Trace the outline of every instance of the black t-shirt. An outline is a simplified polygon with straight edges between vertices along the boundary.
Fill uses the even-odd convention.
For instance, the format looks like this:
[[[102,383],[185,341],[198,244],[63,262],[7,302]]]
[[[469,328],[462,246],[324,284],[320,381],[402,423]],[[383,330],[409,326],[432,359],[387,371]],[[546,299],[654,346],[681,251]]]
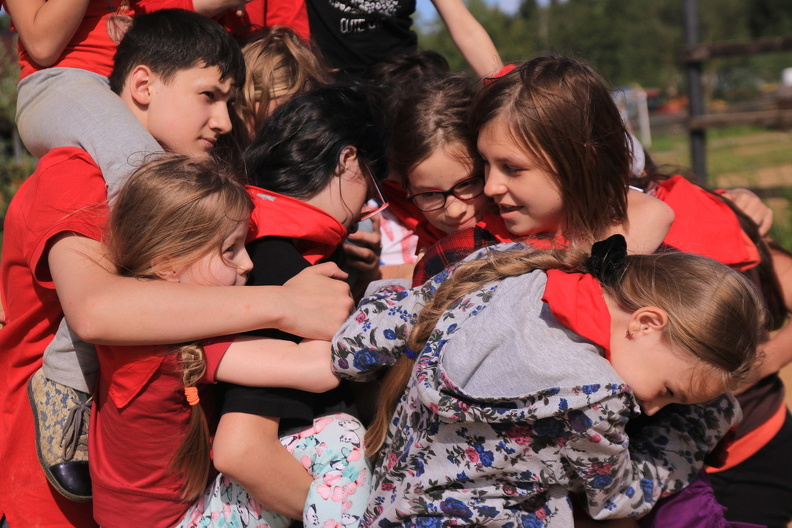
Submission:
[[[313,40],[332,67],[340,69],[353,78],[358,78],[368,66],[387,56],[414,53],[417,49],[417,35],[411,30],[412,17],[416,7],[416,0],[306,0],[311,34]]]
[[[319,394],[292,389],[250,387],[226,383],[219,384],[223,397],[222,414],[236,412],[280,418],[280,427],[281,431],[294,427],[312,425],[314,417],[335,412],[345,412],[353,415],[353,396],[349,383],[343,382],[336,389]],[[254,266],[248,281],[248,285],[281,285],[310,265],[297,250],[290,239],[278,237],[267,237],[251,242],[247,248]],[[274,329],[249,332],[249,334],[299,342],[302,338]]]

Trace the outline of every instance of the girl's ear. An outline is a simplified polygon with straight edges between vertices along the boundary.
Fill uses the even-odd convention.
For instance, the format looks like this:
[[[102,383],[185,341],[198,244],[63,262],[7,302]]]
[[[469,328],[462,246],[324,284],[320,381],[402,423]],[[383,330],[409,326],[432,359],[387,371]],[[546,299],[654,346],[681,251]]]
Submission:
[[[135,103],[142,106],[146,106],[150,103],[151,97],[150,88],[155,76],[149,67],[142,65],[137,65],[129,75],[128,88],[130,96]]]
[[[161,280],[164,280],[172,282],[180,282],[179,272],[173,265],[171,256],[159,256],[152,260],[151,267],[154,271],[154,275]]]
[[[339,165],[338,174],[339,176],[343,174],[348,170],[353,168],[351,165],[352,163],[357,162],[357,150],[355,146],[347,145],[342,151],[339,157]]]
[[[637,309],[630,317],[628,327],[628,334],[637,336],[648,334],[655,331],[660,331],[664,330],[668,323],[668,314],[664,309],[654,306],[647,306]]]

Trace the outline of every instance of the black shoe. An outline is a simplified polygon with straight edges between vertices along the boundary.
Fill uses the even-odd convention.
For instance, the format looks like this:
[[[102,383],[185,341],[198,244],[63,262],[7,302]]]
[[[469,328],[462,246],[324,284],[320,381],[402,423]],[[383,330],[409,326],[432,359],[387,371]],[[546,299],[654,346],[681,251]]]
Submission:
[[[49,380],[40,368],[28,382],[28,395],[34,415],[38,459],[48,481],[59,493],[71,500],[80,502],[91,500],[91,483],[88,465],[88,452],[87,448],[88,426],[90,415],[91,397],[87,394]]]

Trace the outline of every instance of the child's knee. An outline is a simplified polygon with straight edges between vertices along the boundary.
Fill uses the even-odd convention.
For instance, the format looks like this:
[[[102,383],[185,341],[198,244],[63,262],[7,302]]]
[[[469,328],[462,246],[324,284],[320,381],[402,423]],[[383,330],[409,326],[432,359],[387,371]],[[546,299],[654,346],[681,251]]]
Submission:
[[[330,474],[335,474],[354,482],[362,470],[369,468],[363,448],[363,437],[365,429],[360,421],[349,415],[339,413],[316,418],[311,426],[283,437],[281,441],[286,447],[303,465],[316,478]]]

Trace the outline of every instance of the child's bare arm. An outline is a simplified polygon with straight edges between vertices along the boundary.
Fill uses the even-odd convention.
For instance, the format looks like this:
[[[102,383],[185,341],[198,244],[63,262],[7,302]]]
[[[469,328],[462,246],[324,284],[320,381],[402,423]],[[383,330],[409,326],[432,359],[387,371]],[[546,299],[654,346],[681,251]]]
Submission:
[[[629,252],[633,254],[649,254],[655,251],[666,236],[674,219],[674,212],[667,204],[653,197],[641,192],[630,189],[628,193],[628,202],[627,221],[613,227],[609,234],[623,234],[626,239]]]
[[[207,16],[214,16],[232,8],[240,9],[252,0],[193,0],[193,7],[195,11]]]
[[[48,67],[55,63],[75,33],[83,19],[90,0],[6,0],[7,9],[25,49],[32,59],[41,66]]]
[[[740,188],[737,188],[724,191],[723,196],[728,199],[739,209],[756,223],[759,229],[759,233],[763,236],[767,234],[773,222],[773,211],[765,204],[761,200],[757,195],[748,189]]]
[[[332,373],[331,364],[330,342],[326,341],[304,340],[300,343],[279,339],[244,336],[237,336],[219,363],[216,374],[217,380],[248,386],[273,387],[284,387],[319,393],[334,389],[339,383],[339,379]]]
[[[64,233],[50,240],[47,261],[63,309],[73,331],[84,341],[100,344],[137,345],[177,343],[264,328],[276,328],[296,335],[329,339],[346,319],[353,305],[346,283],[331,278],[344,276],[336,266],[328,263],[306,269],[282,286],[210,287],[131,278],[118,276],[107,261],[101,244],[89,238],[70,233]]]
[[[478,77],[485,77],[491,75],[499,70],[503,65],[497,49],[486,31],[470,12],[462,0],[432,0],[440,16],[448,29],[454,43]]]

